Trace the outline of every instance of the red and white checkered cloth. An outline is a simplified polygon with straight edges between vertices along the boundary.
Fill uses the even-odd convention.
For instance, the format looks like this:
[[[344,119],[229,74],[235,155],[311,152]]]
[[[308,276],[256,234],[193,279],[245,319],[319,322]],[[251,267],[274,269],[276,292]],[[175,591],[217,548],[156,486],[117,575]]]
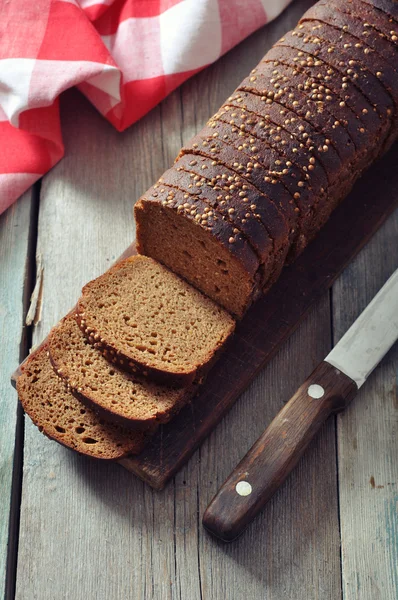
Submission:
[[[120,132],[139,119],[186,79],[214,61],[255,30],[278,15],[291,0],[5,0],[0,0],[0,214],[32,184],[60,160],[64,152],[59,119],[59,93],[75,85]]]

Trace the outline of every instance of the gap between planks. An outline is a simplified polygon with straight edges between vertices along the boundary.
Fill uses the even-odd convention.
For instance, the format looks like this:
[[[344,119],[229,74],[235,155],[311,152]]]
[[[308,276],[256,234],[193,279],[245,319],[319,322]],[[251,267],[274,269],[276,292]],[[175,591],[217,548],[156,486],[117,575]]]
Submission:
[[[4,600],[14,600],[15,596],[20,516],[22,489],[24,441],[24,411],[18,400],[15,436],[15,445],[11,487],[11,495],[8,534],[8,539],[6,563],[5,590]],[[31,301],[31,296],[34,290],[36,277],[36,253],[41,181],[32,186],[31,193],[31,207],[28,234],[28,242],[22,296],[22,310],[21,337],[19,345],[19,363],[23,361],[29,353],[32,343],[33,323],[29,325],[25,324]]]

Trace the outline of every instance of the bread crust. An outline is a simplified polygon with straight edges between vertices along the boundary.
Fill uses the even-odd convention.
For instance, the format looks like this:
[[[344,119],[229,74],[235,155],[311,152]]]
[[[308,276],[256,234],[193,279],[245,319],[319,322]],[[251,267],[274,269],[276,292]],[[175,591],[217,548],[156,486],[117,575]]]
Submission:
[[[318,73],[314,69],[314,63],[318,61],[314,57],[287,46],[283,46],[268,54],[265,62],[270,62],[276,66],[282,64],[286,67],[302,73],[305,80],[305,86],[309,88],[312,96],[316,99],[328,97],[328,110],[347,130],[355,146],[357,151],[361,151],[371,140],[372,131],[367,129],[366,116],[370,112],[372,125],[380,125],[380,118],[374,113],[373,109],[362,95],[359,109],[353,102],[349,102],[349,97],[346,90],[341,87],[341,81],[329,77],[327,81]],[[327,76],[327,67],[323,75]],[[364,107],[369,112],[363,113]]]
[[[341,161],[336,151],[333,146],[329,146],[329,150],[326,154],[323,150],[327,136],[323,133],[318,131],[303,117],[294,111],[275,100],[268,102],[266,97],[248,92],[234,93],[222,107],[230,107],[237,110],[242,109],[258,115],[261,119],[268,123],[272,123],[277,127],[282,127],[297,140],[297,146],[293,146],[292,150],[292,154],[297,153],[302,146],[312,150],[316,158],[322,165],[329,183],[334,179],[336,173],[340,167]]]
[[[313,150],[310,151],[306,145],[299,141],[294,137],[285,132],[285,153],[286,151],[285,160],[290,158],[292,163],[294,161],[300,162],[301,171],[308,181],[307,193],[307,197],[303,199],[308,205],[303,204],[303,209],[307,211],[307,221],[301,231],[303,241],[312,239],[315,234],[325,221],[324,212],[326,206],[330,201],[330,196],[334,197],[336,193],[340,193],[341,182],[329,186],[327,175],[319,160],[315,156]],[[281,138],[282,128],[273,124],[272,127],[255,114],[244,109],[234,109],[235,121],[239,121],[239,116],[244,117],[245,130],[249,136],[255,135],[257,139],[261,141],[263,137],[274,137]],[[272,131],[272,136],[268,136],[266,126]],[[351,168],[347,168],[348,174],[351,172]],[[292,152],[293,149],[299,150],[296,152]]]
[[[370,21],[375,21],[376,11],[369,12],[363,3],[351,3],[346,0],[333,0],[333,4],[329,5],[328,0],[320,0],[317,5],[319,11],[315,12],[313,7],[307,12],[307,16],[312,16],[315,14],[317,19],[321,11],[321,21],[330,24],[346,33],[356,37],[365,47],[369,47],[380,55],[380,58],[388,62],[394,70],[396,70],[398,55],[398,42],[391,30],[395,26],[387,21],[382,25],[380,19],[378,19],[379,28],[367,20],[367,16],[370,15]],[[366,54],[366,58],[369,58],[369,54]]]
[[[266,121],[264,119],[253,112],[245,109],[237,109],[226,106],[224,109],[219,111],[212,119],[213,122],[219,120],[239,130],[242,137],[242,142],[253,136],[257,139],[262,140],[280,153],[285,159],[290,161],[305,173],[309,175],[312,187],[319,191],[321,187],[325,188],[328,183],[327,175],[322,164],[316,157],[315,153],[295,136],[290,133],[280,125],[277,125],[270,120]],[[293,153],[293,147],[300,151],[294,152]]]
[[[265,195],[260,193],[254,185],[213,157],[212,159],[205,155],[198,153],[196,147],[193,154],[180,154],[176,161],[175,165],[177,168],[181,165],[184,169],[191,170],[199,175],[203,172],[201,168],[203,164],[207,165],[207,169],[203,171],[206,175],[207,180],[209,178],[218,182],[222,182],[225,177],[227,182],[231,182],[238,189],[242,189],[248,198],[248,204],[254,212],[255,216],[259,219],[268,234],[274,242],[276,249],[282,244],[284,245],[288,242],[289,230],[286,220],[281,214],[277,206]],[[236,190],[232,190],[230,186],[226,185],[226,190],[230,194],[236,196]],[[196,164],[191,164],[193,159]],[[242,188],[239,187],[241,182]]]
[[[344,165],[345,161],[350,160],[355,156],[356,147],[350,134],[343,124],[336,124],[337,118],[329,111],[329,103],[324,101],[321,106],[311,98],[309,91],[305,91],[306,77],[281,63],[277,66],[273,63],[262,63],[258,66],[256,73],[256,82],[250,82],[250,77],[243,81],[239,89],[252,92],[261,95],[272,93],[275,86],[283,87],[279,97],[280,102],[290,108],[294,109],[302,117],[306,116],[307,120],[321,133],[327,133],[327,138],[335,149],[340,158],[340,164]]]
[[[338,53],[333,50],[333,44],[338,38],[338,32],[334,39],[330,40],[326,40],[317,34],[316,25],[309,22],[304,22],[300,24],[296,30],[289,32],[277,42],[276,46],[285,45],[297,48],[299,50],[303,50],[322,60],[332,68],[339,72],[341,77],[345,77],[354,84],[377,111],[386,126],[386,130],[390,128],[394,111],[394,103],[392,97],[386,90],[380,81],[371,73],[367,70],[363,71],[353,59],[352,55],[339,47]]]
[[[387,39],[396,46],[398,46],[398,22],[394,20],[392,16],[385,13],[379,10],[372,5],[368,4],[365,0],[344,0],[343,3],[338,3],[339,10],[352,14],[369,23],[375,30],[383,35]]]
[[[307,22],[317,26],[317,35],[339,45],[339,49],[347,49],[352,59],[356,60],[368,71],[382,83],[394,102],[395,112],[397,114],[398,102],[397,98],[398,92],[398,75],[395,67],[398,60],[398,56],[390,43],[377,36],[372,36],[370,30],[359,25],[357,20],[347,14],[344,15],[335,9],[332,13],[328,7],[323,7],[322,16],[315,18],[319,11],[308,11],[307,16],[301,22]],[[339,27],[348,28],[343,30]],[[365,32],[370,38],[366,37]]]
[[[362,3],[369,5],[372,9],[376,9],[384,13],[387,17],[392,18],[398,25],[398,6],[396,0],[361,0]]]

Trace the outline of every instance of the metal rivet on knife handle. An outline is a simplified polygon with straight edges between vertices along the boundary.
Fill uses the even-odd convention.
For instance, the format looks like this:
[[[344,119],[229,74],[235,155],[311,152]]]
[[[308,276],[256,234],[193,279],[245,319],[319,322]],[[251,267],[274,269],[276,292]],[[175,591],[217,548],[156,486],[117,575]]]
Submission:
[[[245,481],[239,481],[236,485],[235,489],[237,493],[241,496],[246,496],[250,495],[252,491],[252,487],[250,483]]]
[[[323,397],[325,393],[325,392],[324,388],[320,385],[316,384],[311,384],[308,388],[308,394],[311,398],[315,399],[319,399]]]

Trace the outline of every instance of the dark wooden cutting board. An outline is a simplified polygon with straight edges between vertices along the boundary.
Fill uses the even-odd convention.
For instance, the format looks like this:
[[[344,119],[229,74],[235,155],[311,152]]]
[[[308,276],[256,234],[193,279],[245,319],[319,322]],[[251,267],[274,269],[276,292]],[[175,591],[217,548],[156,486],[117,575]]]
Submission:
[[[121,460],[120,464],[156,489],[162,489],[170,478],[179,470],[205,438],[211,432],[258,373],[262,369],[299,325],[314,304],[330,287],[346,266],[366,243],[398,204],[398,144],[394,145],[386,157],[372,167],[356,185],[354,189],[334,213],[324,228],[294,264],[284,269],[282,276],[269,293],[252,307],[238,326],[234,337],[227,350],[212,370],[196,398],[170,423],[162,427],[139,456]],[[136,252],[133,243],[122,256],[126,257]],[[390,250],[398,254],[398,239],[396,247]],[[19,374],[18,369],[13,376],[14,383]]]

